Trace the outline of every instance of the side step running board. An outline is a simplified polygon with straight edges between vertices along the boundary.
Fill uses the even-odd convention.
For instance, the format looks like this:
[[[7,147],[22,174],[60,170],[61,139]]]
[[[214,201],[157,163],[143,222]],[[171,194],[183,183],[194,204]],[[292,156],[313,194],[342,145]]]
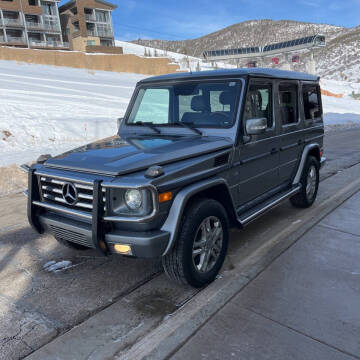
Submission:
[[[301,184],[297,184],[299,185],[294,186],[289,190],[287,190],[275,195],[269,199],[262,203],[239,215],[238,218],[239,223],[243,226],[247,225],[249,223],[281,203],[283,201],[288,198],[289,198],[299,192],[301,188]]]

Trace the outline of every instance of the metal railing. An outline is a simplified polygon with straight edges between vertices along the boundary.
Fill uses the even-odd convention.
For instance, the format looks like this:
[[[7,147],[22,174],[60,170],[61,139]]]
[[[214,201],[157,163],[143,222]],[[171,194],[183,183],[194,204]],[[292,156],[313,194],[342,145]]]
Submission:
[[[98,36],[103,37],[113,37],[113,32],[111,30],[107,30],[97,29]]]
[[[28,29],[37,29],[51,31],[60,32],[60,25],[59,23],[55,24],[49,24],[38,22],[31,22],[27,21],[26,24]]]
[[[96,29],[88,29],[87,32],[88,36],[96,36],[94,37],[98,36],[97,33]]]
[[[43,47],[60,48],[69,48],[69,44],[68,42],[54,41],[47,41],[29,40],[30,46],[37,47]]]
[[[86,20],[90,21],[94,21],[94,22],[96,21],[96,17],[92,14],[85,14],[85,16]]]
[[[2,36],[0,36],[0,43],[4,43],[5,42],[5,38]]]
[[[8,35],[7,36],[7,42],[10,43],[22,44],[26,44],[26,42],[24,38],[20,37],[15,37]]]
[[[16,19],[10,18],[3,18],[3,24],[6,25],[15,25],[22,26],[23,24],[23,22],[21,18]]]

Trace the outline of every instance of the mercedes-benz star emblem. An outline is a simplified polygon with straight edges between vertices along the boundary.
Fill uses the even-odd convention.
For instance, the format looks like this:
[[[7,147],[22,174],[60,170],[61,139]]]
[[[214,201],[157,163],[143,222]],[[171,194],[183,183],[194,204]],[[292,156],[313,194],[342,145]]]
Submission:
[[[71,205],[75,205],[78,200],[78,193],[76,188],[74,184],[67,182],[65,182],[62,187],[62,195],[67,204]]]

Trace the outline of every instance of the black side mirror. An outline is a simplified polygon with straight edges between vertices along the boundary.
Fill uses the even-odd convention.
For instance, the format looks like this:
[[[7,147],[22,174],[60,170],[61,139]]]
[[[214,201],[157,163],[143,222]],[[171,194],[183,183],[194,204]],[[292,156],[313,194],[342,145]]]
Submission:
[[[265,132],[267,128],[267,118],[256,118],[254,119],[248,119],[246,122],[246,131],[247,135],[258,135],[264,133],[266,133]]]
[[[117,125],[119,131],[121,125],[123,121],[123,118],[118,118],[117,121]]]

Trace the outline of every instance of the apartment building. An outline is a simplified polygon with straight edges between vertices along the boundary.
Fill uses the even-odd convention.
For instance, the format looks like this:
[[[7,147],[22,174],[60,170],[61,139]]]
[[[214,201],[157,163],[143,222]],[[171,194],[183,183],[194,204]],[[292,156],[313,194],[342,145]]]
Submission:
[[[74,50],[85,51],[91,47],[114,48],[114,35],[112,19],[112,12],[117,6],[102,0],[72,0],[59,8],[60,18],[63,31],[63,40],[70,43],[70,49]]]
[[[54,49],[55,48],[69,48],[68,44],[63,42],[59,13],[57,4],[58,0],[0,0],[0,45],[5,45],[34,48]]]

